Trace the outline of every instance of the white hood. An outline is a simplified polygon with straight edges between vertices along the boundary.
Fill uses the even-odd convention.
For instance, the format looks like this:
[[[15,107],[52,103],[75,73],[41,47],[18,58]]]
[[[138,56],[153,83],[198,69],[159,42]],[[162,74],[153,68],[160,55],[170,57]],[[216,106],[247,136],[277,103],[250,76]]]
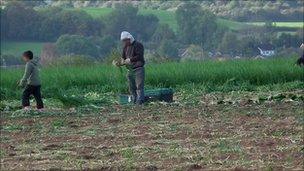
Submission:
[[[135,39],[134,38],[129,32],[125,31],[124,30],[121,34],[121,40],[128,39],[130,39],[131,43],[133,43]]]

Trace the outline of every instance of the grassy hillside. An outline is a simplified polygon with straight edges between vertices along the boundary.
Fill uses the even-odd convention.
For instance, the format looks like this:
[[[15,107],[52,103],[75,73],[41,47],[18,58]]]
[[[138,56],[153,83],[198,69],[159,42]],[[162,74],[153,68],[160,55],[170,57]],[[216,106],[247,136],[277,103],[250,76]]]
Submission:
[[[252,25],[248,24],[235,21],[228,20],[219,18],[218,17],[217,22],[220,26],[224,26],[227,27],[232,30],[238,30],[243,29],[247,27],[249,27]]]
[[[153,15],[157,16],[160,22],[161,23],[165,23],[169,25],[174,31],[177,31],[177,22],[175,18],[175,14],[172,12],[164,10],[156,10],[146,9],[143,9],[139,10],[139,13],[143,15],[153,14]]]
[[[274,22],[274,24],[273,22],[274,26],[279,27],[294,28],[303,28],[304,26],[304,22]],[[261,26],[265,24],[264,22],[250,22],[252,23],[247,23],[253,25]]]
[[[81,8],[81,10],[84,10],[89,14],[94,17],[97,17],[109,14],[111,12],[112,12],[113,9],[111,8]]]
[[[147,15],[152,14],[158,17],[160,21],[160,23],[165,23],[169,25],[172,29],[176,31],[177,29],[177,23],[175,19],[174,13],[169,11],[163,10],[159,10],[143,9],[139,9],[139,13],[143,15]],[[97,17],[106,15],[110,13],[114,9],[110,8],[81,8],[84,10],[89,14],[93,16],[93,17]]]
[[[165,10],[160,10],[144,9],[140,9],[139,12],[140,14],[145,15],[153,14],[153,15],[157,16],[160,22],[161,23],[165,23],[169,25],[174,31],[177,31],[177,26],[178,28],[177,22],[175,18],[174,12]],[[218,19],[218,23],[223,26],[227,26],[229,28],[233,30],[238,30],[243,28],[249,26],[248,24],[239,22],[222,19]],[[83,8],[86,12],[94,17],[97,17],[109,14],[113,9],[111,8]]]
[[[35,55],[40,56],[41,50],[42,50],[43,42],[18,42],[8,41],[4,41],[2,42],[1,43],[1,54],[10,54],[16,56],[20,56],[22,52],[26,51],[27,50],[32,50]]]
[[[159,19],[161,24],[162,23],[167,23],[175,32],[177,29],[177,23],[175,17],[174,12],[165,10],[159,10],[145,9],[141,9],[140,8],[139,13],[145,15],[152,14],[156,15]],[[256,26],[260,26],[264,25],[264,22],[240,22],[223,19],[219,18],[217,21],[217,23],[223,26],[225,26],[231,29],[232,30],[237,30],[241,29],[255,25]],[[85,11],[94,17],[97,17],[103,15],[109,14],[113,9],[111,8],[83,8]],[[304,27],[304,22],[274,22],[274,25],[278,27],[295,28],[299,28]]]

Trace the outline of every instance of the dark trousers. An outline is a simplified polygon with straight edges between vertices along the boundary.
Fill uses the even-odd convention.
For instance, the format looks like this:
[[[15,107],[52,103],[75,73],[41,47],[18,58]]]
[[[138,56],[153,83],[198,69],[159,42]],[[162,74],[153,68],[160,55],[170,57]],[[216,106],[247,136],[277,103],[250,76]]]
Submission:
[[[31,85],[27,85],[24,90],[22,96],[22,103],[23,107],[31,106],[30,105],[30,96],[33,95],[36,101],[37,107],[39,109],[43,108],[44,107],[41,95],[41,90],[40,92],[41,87],[40,85],[36,86]]]
[[[301,57],[297,60],[296,64],[300,66],[304,66],[304,55],[303,53],[302,57]]]
[[[129,91],[131,94],[133,98],[133,102],[137,104],[143,104],[145,99],[144,94],[144,86],[145,72],[144,67],[140,67],[129,71],[127,75],[128,80],[129,84]]]

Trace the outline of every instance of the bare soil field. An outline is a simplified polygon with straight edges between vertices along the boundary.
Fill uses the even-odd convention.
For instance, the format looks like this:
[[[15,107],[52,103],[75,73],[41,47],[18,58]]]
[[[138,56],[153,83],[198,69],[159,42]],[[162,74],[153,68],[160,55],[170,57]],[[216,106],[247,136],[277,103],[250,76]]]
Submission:
[[[303,128],[303,101],[251,103],[244,104],[236,103],[206,104],[200,103],[195,105],[154,103],[142,107],[122,106],[118,105],[106,106],[99,109],[78,111],[72,108],[68,109],[54,110],[52,115],[46,114],[37,115],[30,117],[7,117],[9,113],[2,112],[1,125],[1,170],[225,170],[245,170],[249,169],[258,170],[279,170],[288,169],[303,170],[304,153]]]

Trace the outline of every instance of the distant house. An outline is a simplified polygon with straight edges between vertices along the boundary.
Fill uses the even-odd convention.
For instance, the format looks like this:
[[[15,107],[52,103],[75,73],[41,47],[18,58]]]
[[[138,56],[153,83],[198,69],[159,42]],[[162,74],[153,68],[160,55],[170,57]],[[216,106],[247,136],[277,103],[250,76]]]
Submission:
[[[260,50],[260,55],[264,57],[269,57],[274,55],[275,54],[275,50],[273,46],[270,44],[263,44],[259,46],[258,45],[259,52]]]

